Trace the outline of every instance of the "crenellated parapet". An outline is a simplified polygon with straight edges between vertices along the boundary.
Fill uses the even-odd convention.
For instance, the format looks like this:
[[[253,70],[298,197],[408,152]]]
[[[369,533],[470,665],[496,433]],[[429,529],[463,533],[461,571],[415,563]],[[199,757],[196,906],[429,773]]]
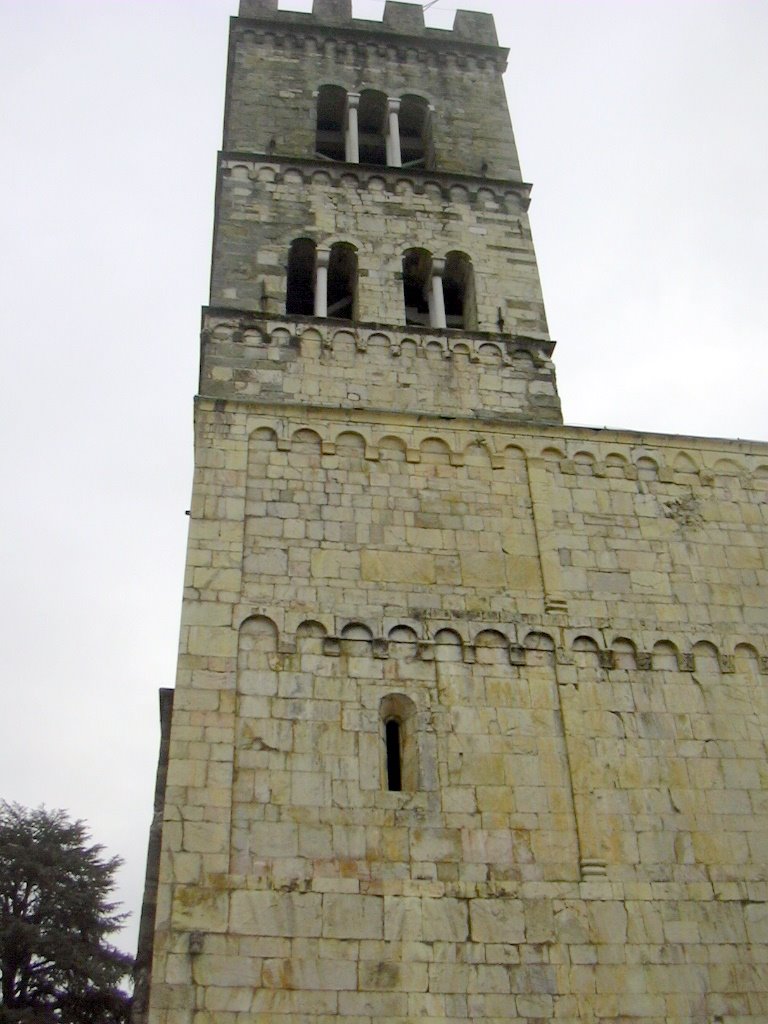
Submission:
[[[450,41],[451,45],[459,44],[499,48],[493,15],[487,13],[463,10],[456,10],[452,31],[425,27],[423,5],[386,0],[381,21],[353,18],[351,0],[314,0],[311,14],[281,10],[277,0],[240,0],[239,18],[265,20],[298,27],[322,27],[336,30],[343,29],[360,33],[376,33],[377,40],[388,33],[397,36],[415,36],[431,42]]]

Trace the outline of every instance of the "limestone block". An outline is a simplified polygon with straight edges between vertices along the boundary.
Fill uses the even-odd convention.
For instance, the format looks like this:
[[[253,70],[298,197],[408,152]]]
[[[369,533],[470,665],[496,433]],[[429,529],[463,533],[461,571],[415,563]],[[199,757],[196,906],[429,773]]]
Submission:
[[[322,933],[325,937],[336,938],[367,939],[383,939],[383,899],[378,897],[326,893],[323,897],[323,924]]]
[[[200,887],[196,885],[184,886],[179,885],[175,889],[171,913],[172,927],[185,931],[224,932],[227,927],[229,903],[227,894]]]
[[[332,1018],[336,1018],[340,1000],[346,993],[339,994],[333,991],[292,991],[284,989],[261,988],[254,991],[251,1006],[251,1011],[246,1020],[256,1020],[261,1024],[276,1024],[290,1015],[315,1017],[325,1015]],[[205,1024],[225,1024],[218,1017],[214,1020]],[[228,1020],[226,1024],[236,1024]]]
[[[437,993],[467,993],[470,989],[471,980],[475,976],[469,964],[446,964],[434,963],[429,966],[429,991]]]
[[[251,854],[258,858],[271,858],[296,857],[299,851],[299,835],[300,827],[290,822],[253,821],[248,829],[248,847]]]
[[[426,830],[418,829],[413,829],[410,842],[411,855],[415,860],[432,861],[459,861],[461,854],[461,838],[459,830],[433,829]]]
[[[262,963],[259,959],[229,954],[212,955],[204,953],[194,958],[193,970],[195,983],[204,986],[215,986],[230,987],[243,986],[251,990],[261,983]]]
[[[365,550],[360,553],[361,576],[363,580],[374,582],[433,584],[436,579],[435,560],[433,555],[405,552]]]
[[[506,966],[478,964],[470,973],[468,985],[468,992],[501,994],[509,992],[509,976]]]
[[[528,995],[516,997],[515,1004],[518,1014],[521,1018],[549,1020],[553,1020],[553,1014],[554,1006],[552,997],[547,995]]]
[[[496,553],[466,552],[460,552],[461,575],[464,586],[475,588],[503,588],[506,584],[506,567],[505,560]]]
[[[531,591],[540,592],[543,587],[539,557],[510,557],[505,560],[506,566],[506,585],[511,590]]]
[[[205,785],[207,770],[206,760],[195,760],[175,759],[169,766],[168,775],[168,786],[201,787]]]
[[[236,650],[236,635],[230,630],[216,627],[192,626],[188,632],[188,650],[190,654],[197,654],[209,657],[233,657]]]
[[[184,821],[183,826],[183,833],[182,846],[185,851],[195,853],[215,853],[225,851],[228,839],[227,830],[218,824],[206,822]]]
[[[428,972],[427,965],[423,963],[397,963],[388,961],[380,961],[360,962],[358,970],[358,988],[362,991],[381,991],[426,992],[428,985]]]
[[[747,933],[750,942],[765,945],[768,941],[768,903],[754,903],[748,905],[745,909],[745,916]]]
[[[294,958],[265,960],[263,967],[263,984],[265,988],[288,989],[297,989],[317,991],[333,991],[355,990],[357,986],[357,969],[354,961],[333,959],[311,960]]]
[[[425,899],[422,904],[422,938],[427,942],[461,942],[466,941],[468,934],[468,914],[466,901],[446,898],[439,899]]]
[[[205,1009],[210,1012],[212,1021],[223,1021],[229,1019],[226,1015],[231,1015],[246,1012],[250,1009],[253,997],[253,986],[249,985],[245,987],[209,987],[205,992]]]
[[[276,892],[266,891],[237,891],[232,894],[230,921],[230,931],[236,935],[304,937],[319,936],[322,930],[322,911],[321,896],[313,893]]]
[[[540,900],[533,901],[523,900],[525,923],[525,933],[527,942],[534,943],[554,942],[555,934],[555,928],[554,911],[552,902]]]
[[[387,1020],[405,1017],[408,1009],[408,998],[405,993],[387,992],[360,992],[356,993],[342,992],[339,996],[339,1013],[342,1017],[346,1016],[352,1018],[369,1018]]]
[[[525,912],[523,902],[516,900],[475,899],[469,901],[470,913],[470,925],[472,940],[476,942],[503,943],[521,943],[525,941]]]
[[[468,862],[507,864],[511,863],[515,860],[514,837],[508,828],[493,830],[470,828],[463,830],[462,839],[463,859]]]
[[[384,937],[387,941],[396,942],[404,942],[420,940],[422,936],[422,901],[417,897],[384,896]]]
[[[329,780],[326,775],[307,772],[296,772],[292,774],[291,785],[291,801],[296,807],[304,806],[315,807],[326,806],[330,804],[330,791]]]

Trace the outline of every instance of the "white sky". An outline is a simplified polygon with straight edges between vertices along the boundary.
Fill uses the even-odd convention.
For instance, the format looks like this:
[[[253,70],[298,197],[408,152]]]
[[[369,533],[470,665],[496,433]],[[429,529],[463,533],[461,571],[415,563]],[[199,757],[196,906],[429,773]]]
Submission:
[[[157,748],[157,688],[173,684],[191,474],[192,408],[198,357],[199,310],[207,297],[216,151],[220,144],[228,20],[237,0],[0,0],[0,228],[4,257],[0,285],[4,379],[0,432],[2,460],[3,698],[0,708],[0,797],[63,808],[89,821],[95,838],[126,859],[119,894],[134,917],[120,944],[134,950]],[[535,185],[532,219],[567,423],[766,439],[768,291],[768,5],[762,0],[466,0],[462,7],[495,12],[500,40],[511,48],[508,91],[525,177]],[[454,10],[441,0],[427,14],[428,25],[450,27]],[[381,0],[355,3],[357,16],[381,17]]]

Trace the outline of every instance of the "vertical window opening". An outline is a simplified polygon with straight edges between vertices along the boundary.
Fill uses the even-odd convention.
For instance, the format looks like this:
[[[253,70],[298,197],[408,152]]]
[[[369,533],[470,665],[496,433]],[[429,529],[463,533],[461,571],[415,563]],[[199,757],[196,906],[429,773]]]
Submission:
[[[448,254],[443,279],[443,289],[446,318],[446,323],[449,328],[471,330],[477,328],[474,291],[474,282],[471,262],[465,254],[456,252]]]
[[[356,318],[357,255],[354,247],[346,243],[338,243],[332,246],[328,268],[327,317],[352,321]]]
[[[398,792],[402,791],[402,762],[401,739],[401,729],[400,722],[395,719],[389,719],[385,724],[387,779],[387,787],[389,791]]]
[[[414,249],[407,251],[402,260],[403,286],[406,325],[417,326],[430,326],[430,315],[428,295],[431,255],[424,250]]]
[[[287,272],[286,314],[306,315],[310,316],[314,314],[315,280],[315,244],[312,240],[304,238],[292,242],[289,252]]]
[[[316,150],[317,155],[333,160],[345,161],[346,157],[345,121],[346,115],[346,92],[342,87],[331,85],[324,85],[319,90],[317,99]]]
[[[385,133],[385,127],[387,115],[387,99],[385,94],[365,89],[361,94],[359,106],[359,162],[383,166],[387,164]]]
[[[402,98],[399,112],[402,166],[410,168],[424,167],[429,168],[433,167],[433,151],[430,126],[430,107],[426,100],[418,96],[407,95]]]
[[[382,747],[382,783],[389,792],[414,792],[418,790],[420,774],[419,765],[419,747],[416,729],[417,723],[416,707],[413,701],[403,694],[391,694],[381,699],[380,712]]]

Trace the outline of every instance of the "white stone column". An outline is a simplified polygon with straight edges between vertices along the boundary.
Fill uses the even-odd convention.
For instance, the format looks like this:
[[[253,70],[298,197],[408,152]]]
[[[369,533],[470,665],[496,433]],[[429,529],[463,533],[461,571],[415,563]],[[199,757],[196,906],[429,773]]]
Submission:
[[[386,139],[387,161],[388,166],[400,167],[402,164],[399,121],[400,99],[389,97],[387,101],[387,130]]]
[[[445,259],[433,259],[430,272],[430,277],[428,289],[428,297],[430,320],[430,325],[435,328],[445,329],[447,325],[443,287],[443,277],[446,263]]]
[[[328,265],[329,267],[330,249],[316,249],[315,278],[314,315],[317,317],[327,317]]]
[[[346,162],[359,163],[359,136],[358,113],[360,98],[360,94],[354,93],[347,94],[346,107],[345,154]]]

